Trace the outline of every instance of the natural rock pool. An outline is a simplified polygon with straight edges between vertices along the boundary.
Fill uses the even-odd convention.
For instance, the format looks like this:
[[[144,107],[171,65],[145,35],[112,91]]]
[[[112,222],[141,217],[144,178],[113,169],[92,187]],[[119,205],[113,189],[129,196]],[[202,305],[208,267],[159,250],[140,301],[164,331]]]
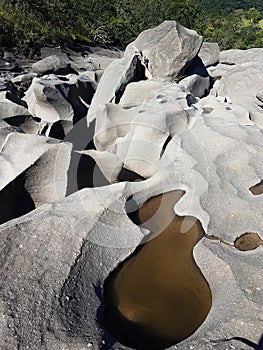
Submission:
[[[134,253],[116,268],[106,281],[104,287],[105,304],[104,323],[107,330],[121,343],[136,349],[163,349],[179,342],[193,334],[204,321],[210,309],[212,300],[209,286],[201,271],[198,267],[193,256],[193,248],[205,234],[199,221],[192,217],[180,217],[175,215],[173,207],[185,192],[181,191],[174,191],[153,198],[146,202],[137,213],[139,222],[144,227],[150,230],[151,234],[150,240],[136,249]],[[188,227],[187,232],[183,233],[182,227]]]

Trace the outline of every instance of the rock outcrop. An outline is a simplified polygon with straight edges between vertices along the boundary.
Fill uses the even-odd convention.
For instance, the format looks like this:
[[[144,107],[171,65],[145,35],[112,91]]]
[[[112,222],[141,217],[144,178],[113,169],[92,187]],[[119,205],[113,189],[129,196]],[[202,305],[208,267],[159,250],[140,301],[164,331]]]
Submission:
[[[59,121],[62,132],[64,138],[76,122],[86,116],[87,112],[96,88],[96,83],[92,81],[88,78],[77,75],[67,75],[63,77],[54,75],[47,75],[41,78],[34,77],[31,85],[27,91],[23,100],[27,102],[30,114],[44,122],[49,126],[45,134],[48,136],[52,127],[55,123]],[[58,137],[58,134],[53,135]]]
[[[220,48],[218,44],[217,43],[213,43],[205,42],[203,43],[198,55],[202,60],[205,66],[208,67],[214,65],[215,65],[219,62],[220,58]]]
[[[262,222],[263,137],[262,49],[220,51],[216,43],[202,43],[202,37],[172,21],[167,21],[155,28],[145,31],[126,48],[124,55],[116,51],[111,54],[105,49],[79,54],[69,51],[60,55],[57,50],[42,50],[44,59],[15,77],[4,68],[0,88],[0,224],[0,348],[7,350],[21,349],[46,350],[131,349],[117,336],[113,337],[105,327],[104,314],[106,300],[103,294],[105,284],[113,271],[128,257],[135,259],[140,244],[150,240],[151,225],[139,225],[137,211],[148,199],[171,191],[184,193],[166,216],[166,201],[162,200],[160,213],[164,213],[167,225],[180,217],[180,234],[190,237],[191,228],[197,221],[202,235],[194,250],[194,258],[212,292],[212,307],[206,319],[192,335],[170,348],[180,350],[249,349],[249,344],[257,344],[262,332],[263,277],[262,244],[263,233]],[[154,234],[161,234],[165,229],[158,220],[154,227]],[[137,320],[136,310],[129,310],[129,320]],[[0,64],[0,70],[6,65],[4,59]],[[150,212],[149,223],[156,212]],[[159,271],[157,259],[153,268]],[[140,284],[134,288],[140,293]],[[158,271],[155,275],[158,283]]]
[[[123,58],[112,62],[107,68],[104,73],[92,102],[89,112],[89,121],[93,120],[95,117],[94,113],[102,106],[106,103],[112,102],[118,104],[126,88],[129,83],[144,80],[150,77],[170,82],[175,81],[183,75],[188,63],[196,56],[200,49],[202,44],[202,37],[195,32],[187,29],[173,21],[165,21],[159,27],[142,32],[135,41],[128,45],[125,51]]]
[[[53,73],[55,74],[66,75],[72,73],[77,73],[72,69],[70,61],[66,55],[51,55],[33,64],[32,67],[33,72],[34,72],[40,75],[44,75]]]

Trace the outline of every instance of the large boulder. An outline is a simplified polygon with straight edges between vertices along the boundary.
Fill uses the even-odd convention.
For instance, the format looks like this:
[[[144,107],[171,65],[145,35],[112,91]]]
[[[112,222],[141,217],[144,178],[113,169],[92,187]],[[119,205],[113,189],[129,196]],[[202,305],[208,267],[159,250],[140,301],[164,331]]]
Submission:
[[[107,104],[104,108],[97,112],[97,116],[94,140],[97,151],[109,151],[117,155],[118,158],[122,160],[125,168],[136,173],[145,178],[150,177],[158,171],[160,159],[166,140],[173,136],[175,132],[179,132],[186,128],[188,123],[191,124],[194,109],[189,106],[197,101],[194,96],[184,89],[177,85],[172,83],[154,84],[150,84],[154,81],[142,82],[134,83],[134,89],[138,83],[138,90],[145,86],[145,98],[141,102],[138,98],[136,102],[136,107],[126,109],[126,105],[121,105]],[[140,155],[138,160],[136,155]]]
[[[190,30],[182,26],[178,22],[172,21],[165,21],[157,27],[142,32],[135,41],[129,44],[125,51],[124,56],[130,57],[137,50],[141,50],[144,58],[148,60],[147,64],[150,74],[155,78],[160,78],[166,81],[175,81],[178,75],[182,75],[187,65],[198,53],[202,44],[202,37],[192,30]]]
[[[152,79],[150,80],[143,80],[138,82],[130,83],[126,88],[122,97],[119,104],[126,108],[129,106],[133,106],[140,105],[148,96],[151,92],[161,87],[163,83],[157,80]]]
[[[126,58],[114,60],[107,68],[104,73],[100,81],[97,89],[88,112],[89,119],[90,123],[96,117],[95,113],[107,103],[111,102],[118,103],[120,100],[127,85],[132,82],[135,81],[145,80],[144,68],[142,66],[140,61],[136,55],[130,58]]]
[[[51,123],[61,119],[66,120],[73,120],[74,112],[72,107],[70,104],[59,91],[57,88],[57,84],[64,84],[66,83],[55,76],[48,76],[44,78],[34,78],[30,87],[27,91],[23,100],[27,102],[30,114],[44,121]]]
[[[32,68],[33,72],[38,74],[41,75],[51,74],[51,73],[63,75],[65,74],[76,73],[71,67],[71,63],[67,55],[63,54],[65,55],[59,54],[61,55],[52,55],[45,58],[37,62],[33,63]]]
[[[208,42],[204,42],[198,54],[198,55],[202,60],[205,66],[208,67],[214,65],[218,63],[220,58],[220,49],[218,44],[216,43]]]
[[[141,33],[135,41],[128,45],[125,51],[123,58],[114,61],[108,66],[103,75],[91,105],[89,112],[89,121],[95,118],[95,112],[106,103],[110,102],[119,103],[127,85],[132,82],[154,78],[164,80],[170,82],[176,81],[177,78],[183,74],[189,62],[196,56],[200,49],[202,44],[202,37],[194,31],[185,28],[175,21],[165,21],[156,28],[147,30]]]

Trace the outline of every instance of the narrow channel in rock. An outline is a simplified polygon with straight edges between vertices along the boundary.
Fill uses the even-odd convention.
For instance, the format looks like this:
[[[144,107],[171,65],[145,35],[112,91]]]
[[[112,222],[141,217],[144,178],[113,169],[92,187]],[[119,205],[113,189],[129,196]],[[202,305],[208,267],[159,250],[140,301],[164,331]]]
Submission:
[[[152,198],[137,211],[137,216],[142,226],[150,230],[152,237],[148,242],[138,247],[135,252],[115,269],[106,280],[104,287],[105,308],[104,317],[105,328],[121,343],[135,349],[164,349],[185,339],[195,332],[204,321],[210,309],[212,300],[209,286],[201,271],[196,264],[193,255],[193,248],[205,234],[199,221],[192,217],[179,217],[174,214],[173,207],[185,192],[182,191],[174,191]],[[182,233],[181,226],[188,225],[189,229],[186,233]]]

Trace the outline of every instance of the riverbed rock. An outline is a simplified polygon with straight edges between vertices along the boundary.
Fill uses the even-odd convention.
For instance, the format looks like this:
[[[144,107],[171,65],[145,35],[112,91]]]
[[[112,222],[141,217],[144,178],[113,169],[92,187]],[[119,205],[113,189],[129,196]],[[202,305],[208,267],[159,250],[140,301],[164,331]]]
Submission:
[[[23,72],[23,68],[17,63],[12,60],[10,61],[7,59],[0,59],[0,71],[14,73],[21,73]]]
[[[22,130],[20,128],[11,126],[5,121],[4,120],[0,120],[0,147],[1,149],[5,141],[7,136],[11,133],[20,132],[22,133]]]
[[[12,79],[12,82],[21,93],[25,93],[31,85],[33,78],[37,75],[33,73],[28,73],[26,74],[22,74],[17,76]]]
[[[203,43],[199,52],[198,55],[201,59],[206,67],[208,67],[214,65],[218,63],[220,58],[220,48],[218,44],[217,43],[207,42],[203,42]]]
[[[206,96],[209,92],[210,86],[211,84],[210,77],[206,68],[203,62],[199,56],[196,56],[192,61],[187,68],[184,73],[184,77],[181,81],[180,79],[179,85],[183,86],[186,90],[190,91],[194,96],[202,98],[202,97]]]
[[[55,76],[49,76],[45,78],[34,78],[30,87],[26,93],[23,100],[27,102],[30,113],[35,117],[39,118],[44,121],[51,123],[61,119],[66,120],[73,120],[74,112],[72,107],[59,91],[56,86],[59,84],[64,84],[66,83]]]
[[[134,224],[130,219],[136,210],[150,198],[171,191],[181,190],[185,193],[173,208],[175,214],[182,217],[190,216],[199,220],[206,235],[195,247],[193,254],[212,291],[212,307],[205,321],[194,334],[171,348],[180,350],[249,349],[243,339],[257,343],[262,333],[263,278],[262,273],[262,245],[250,252],[235,249],[234,242],[246,232],[251,232],[263,238],[262,221],[262,194],[252,192],[251,188],[263,181],[262,107],[262,64],[259,59],[251,60],[256,51],[236,53],[223,53],[217,65],[211,45],[212,55],[207,58],[197,57],[202,41],[200,36],[181,27],[175,22],[168,21],[154,29],[144,32],[126,50],[123,58],[116,58],[105,70],[95,94],[96,83],[77,74],[62,76],[53,74],[34,78],[23,103],[15,92],[3,92],[3,99],[27,110],[31,115],[10,116],[0,121],[0,202],[0,256],[0,349],[12,350],[17,349],[47,350],[130,349],[111,336],[104,327],[103,316],[105,301],[103,296],[104,284],[109,275],[149,237],[149,231]],[[209,96],[210,85],[202,84],[211,82],[208,73],[214,71],[217,80]],[[181,228],[182,234],[187,234],[190,223],[186,219]],[[28,135],[32,132],[53,136],[64,141],[41,135]],[[167,54],[168,60],[164,60],[161,54]],[[187,54],[183,59],[178,52]]]
[[[263,49],[261,48],[250,48],[252,49],[243,50],[237,49],[233,49],[222,51],[220,53],[220,63],[226,64],[230,65],[243,64],[250,62],[262,62],[263,53]]]
[[[107,68],[102,77],[89,111],[89,121],[95,119],[95,112],[104,104],[110,102],[119,103],[127,85],[132,82],[153,78],[162,79],[169,82],[175,81],[178,76],[182,75],[188,63],[196,56],[202,45],[202,37],[198,35],[195,31],[188,30],[175,21],[165,21],[156,28],[147,30],[141,33],[135,41],[129,44],[124,53],[124,58],[113,61]],[[165,56],[165,60],[161,59]]]
[[[217,79],[215,80],[221,79],[222,76],[234,67],[231,65],[221,63],[217,64],[218,65],[208,67],[207,70],[211,78]]]
[[[77,73],[71,68],[71,63],[67,55],[63,54],[64,55],[60,54],[61,55],[52,55],[45,58],[37,62],[33,63],[32,68],[33,72],[34,72],[40,75],[44,75],[53,73],[55,74],[66,75],[72,73]]]
[[[256,122],[259,127],[263,128],[263,117],[262,102],[256,97],[258,92],[262,89],[263,69],[263,65],[258,63],[249,62],[247,63],[239,64],[235,66],[225,74],[222,76],[218,90],[218,95],[223,97],[234,103],[238,104],[242,106],[249,111],[252,119]]]
[[[58,199],[65,197],[67,188],[67,174],[71,153],[71,145],[47,138],[34,135],[27,135],[20,133],[9,133],[6,137],[2,145],[0,156],[1,167],[0,188],[0,193],[1,201],[6,203],[6,206],[2,206],[0,211],[1,223],[22,215],[45,203],[52,202]]]
[[[200,49],[202,44],[202,37],[195,32],[196,31],[189,30],[182,26],[178,22],[172,21],[165,21],[156,28],[147,30],[141,33],[134,42],[130,43],[126,49],[124,56],[131,56],[135,50],[141,50],[144,57],[148,59],[148,69],[153,78],[161,78],[167,81],[174,81],[180,73],[181,75],[189,62],[196,56]]]
[[[49,75],[39,78],[34,78],[30,87],[27,91],[23,100],[27,102],[30,114],[46,123],[49,125],[46,134],[48,136],[52,127],[56,122],[61,121],[60,126],[64,135],[65,136],[73,126],[76,123],[82,118],[86,116],[90,104],[96,88],[96,83],[90,80],[89,78],[76,75],[68,75],[64,77],[53,75]],[[54,127],[52,136],[56,136]],[[67,121],[67,125],[63,124]]]
[[[1,332],[0,345],[4,348],[16,348],[17,344],[21,346],[41,350],[46,346],[50,349],[57,349],[62,346],[66,349],[89,349],[89,342],[97,346],[108,340],[103,334],[101,322],[96,322],[96,315],[102,302],[102,294],[103,282],[112,268],[132,251],[132,247],[142,239],[142,233],[128,218],[122,205],[122,201],[125,184],[118,184],[108,190],[88,189],[79,192],[60,203],[45,206],[27,215],[26,220],[20,219],[12,224],[7,224],[1,228],[1,256],[5,256],[5,265],[7,269],[1,270],[1,313],[6,316],[1,319]],[[119,226],[108,226],[108,219],[117,221]],[[20,335],[19,340],[13,339],[13,333],[16,328]],[[16,310],[16,314],[11,317],[10,313],[14,306]],[[108,227],[106,232],[102,235],[102,227]],[[48,324],[43,320],[49,319]],[[17,228],[14,232],[14,223]]]
[[[122,97],[119,103],[123,106],[133,106],[140,105],[147,97],[151,92],[159,88],[161,88],[162,84],[160,81],[152,79],[153,80],[143,80],[138,82],[130,83],[126,88]]]
[[[9,91],[1,91],[0,94],[0,118],[2,119],[6,119],[11,117],[27,115],[27,116],[31,114],[30,113],[27,108],[27,104],[23,101],[21,101],[17,95]]]

